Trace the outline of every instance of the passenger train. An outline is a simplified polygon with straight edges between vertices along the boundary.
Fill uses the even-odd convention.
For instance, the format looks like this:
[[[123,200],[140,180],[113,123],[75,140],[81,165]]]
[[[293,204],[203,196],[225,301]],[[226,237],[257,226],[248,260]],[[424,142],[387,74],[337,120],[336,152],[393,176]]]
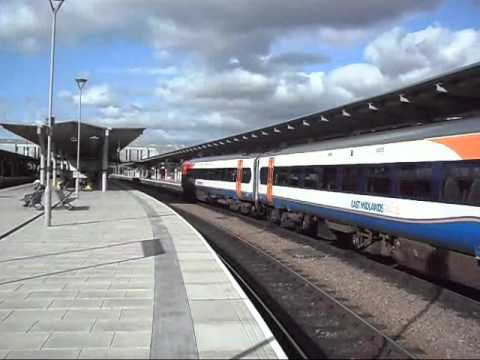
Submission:
[[[237,211],[257,216],[266,216],[270,221],[333,241],[346,241],[357,250],[390,257],[399,263],[420,271],[480,289],[478,262],[480,255],[480,118],[470,118],[432,124],[311,143],[262,154],[238,155],[194,159],[183,164],[182,184],[186,195],[201,201],[220,202]]]

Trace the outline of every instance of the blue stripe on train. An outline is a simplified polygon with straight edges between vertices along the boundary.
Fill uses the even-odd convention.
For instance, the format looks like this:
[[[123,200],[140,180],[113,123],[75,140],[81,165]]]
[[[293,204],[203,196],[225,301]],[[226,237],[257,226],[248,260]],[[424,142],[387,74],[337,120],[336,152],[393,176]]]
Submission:
[[[276,208],[286,208],[292,211],[303,212],[314,214],[320,217],[337,221],[349,224],[354,224],[363,227],[397,235],[430,243],[438,247],[451,249],[471,254],[480,255],[480,222],[468,221],[456,221],[441,223],[422,223],[398,221],[390,218],[384,218],[354,213],[347,210],[342,210],[327,208],[319,205],[304,203],[285,199],[273,198],[274,204]],[[265,203],[265,196],[261,196],[261,201]]]
[[[238,199],[236,192],[236,191],[232,190],[213,188],[214,187],[200,186],[197,185],[196,188],[201,191],[207,192],[210,194],[219,195],[224,198]],[[246,192],[242,191],[242,200],[251,201],[253,200],[253,193],[250,192]]]

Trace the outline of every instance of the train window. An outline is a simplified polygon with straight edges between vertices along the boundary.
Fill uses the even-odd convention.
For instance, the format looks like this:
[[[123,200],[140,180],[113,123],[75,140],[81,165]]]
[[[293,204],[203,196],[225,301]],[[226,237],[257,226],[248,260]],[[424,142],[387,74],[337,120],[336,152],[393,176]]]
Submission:
[[[341,191],[350,192],[360,192],[358,184],[362,176],[361,168],[357,166],[344,166],[343,169],[343,175],[341,183]]]
[[[373,167],[369,167],[365,169],[366,181],[366,191],[368,194],[381,195],[390,195],[392,187],[391,171],[389,167],[384,165],[381,165]]]
[[[276,167],[274,170],[274,184],[278,186],[288,186],[288,168],[284,167]]]
[[[260,171],[260,183],[263,184],[267,184],[268,174],[268,168],[266,167],[262,167]]]
[[[219,181],[223,181],[224,179],[224,169],[214,169],[213,172],[213,179],[211,180]]]
[[[309,189],[316,189],[319,187],[320,181],[319,176],[317,172],[315,167],[305,167],[304,178],[304,188]]]
[[[476,206],[480,205],[480,164],[477,162],[464,162],[460,163],[450,163],[445,165],[445,177],[443,180],[440,193],[440,197],[441,201],[451,203],[474,205]]]
[[[235,168],[228,168],[230,169],[225,169],[227,170],[226,177],[225,181],[231,182],[235,182],[236,181],[237,169]]]
[[[328,191],[335,191],[337,187],[336,184],[337,172],[337,168],[333,166],[323,167],[323,188]]]
[[[480,165],[478,165],[472,168],[472,183],[469,190],[465,203],[469,205],[478,206],[480,206]]]
[[[288,180],[288,186],[293,187],[301,187],[302,178],[303,172],[303,167],[290,167],[289,171]]]
[[[441,201],[452,203],[463,203],[464,199],[466,200],[466,195],[468,194],[472,181],[470,174],[470,168],[467,166],[458,164],[448,164],[446,167],[446,174],[441,191]]]
[[[417,165],[401,165],[398,170],[400,196],[402,197],[420,200],[432,200],[432,165],[415,164]]]
[[[249,183],[251,179],[251,169],[249,168],[243,168],[243,174],[242,183]]]
[[[215,169],[206,169],[206,174],[205,176],[206,180],[215,180],[216,176],[215,171]]]

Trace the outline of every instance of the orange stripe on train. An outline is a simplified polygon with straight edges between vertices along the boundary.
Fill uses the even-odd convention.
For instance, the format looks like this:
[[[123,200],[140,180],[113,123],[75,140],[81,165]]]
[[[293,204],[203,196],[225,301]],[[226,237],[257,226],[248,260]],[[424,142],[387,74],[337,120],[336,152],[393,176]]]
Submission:
[[[431,140],[432,141],[446,146],[456,153],[464,160],[480,159],[480,134],[473,134],[471,135],[465,135],[449,137],[442,138]]]
[[[237,170],[236,189],[236,193],[238,198],[241,199],[242,197],[242,191],[243,171],[243,160],[238,160]]]

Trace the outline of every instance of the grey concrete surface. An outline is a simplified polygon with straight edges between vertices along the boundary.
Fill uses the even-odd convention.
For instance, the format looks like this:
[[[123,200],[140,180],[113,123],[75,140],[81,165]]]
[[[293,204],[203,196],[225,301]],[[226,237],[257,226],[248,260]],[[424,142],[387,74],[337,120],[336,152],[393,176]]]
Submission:
[[[0,243],[0,358],[148,358],[156,353],[166,357],[184,356],[206,358],[243,357],[269,358],[284,357],[283,352],[243,292],[234,281],[201,236],[167,206],[137,191],[116,190],[105,193],[96,192],[82,193],[79,201],[74,202],[75,210],[70,211],[59,209],[53,211],[53,227],[45,229],[42,219],[37,219],[2,239]],[[1,231],[22,218],[27,210],[17,206],[8,217],[2,217],[7,208],[6,202],[24,190],[0,191]],[[153,351],[154,346],[160,346],[162,351]]]
[[[136,348],[149,348],[153,309],[154,265],[153,257],[144,254],[145,243],[153,239],[149,220],[142,208],[126,191],[112,191],[104,194],[98,192],[82,193],[81,200],[74,202],[75,210],[71,211],[60,209],[53,211],[53,227],[45,229],[41,218],[36,220],[0,241],[0,357],[23,358],[119,357],[122,353],[111,350],[120,346]],[[2,196],[17,197],[23,190],[0,193],[1,230],[24,218],[24,214],[35,210],[18,207],[7,218],[3,216],[7,207]],[[140,311],[145,315],[140,319],[121,320],[122,311],[128,309]],[[134,357],[148,357],[141,350],[127,352]]]
[[[27,185],[17,186],[13,188],[1,189],[0,192],[0,239],[4,237],[12,228],[15,225],[19,225],[30,220],[34,217],[39,215],[42,212],[32,208],[26,208],[22,207],[23,202],[19,201],[27,193],[33,192],[33,188],[31,184],[25,184]]]

